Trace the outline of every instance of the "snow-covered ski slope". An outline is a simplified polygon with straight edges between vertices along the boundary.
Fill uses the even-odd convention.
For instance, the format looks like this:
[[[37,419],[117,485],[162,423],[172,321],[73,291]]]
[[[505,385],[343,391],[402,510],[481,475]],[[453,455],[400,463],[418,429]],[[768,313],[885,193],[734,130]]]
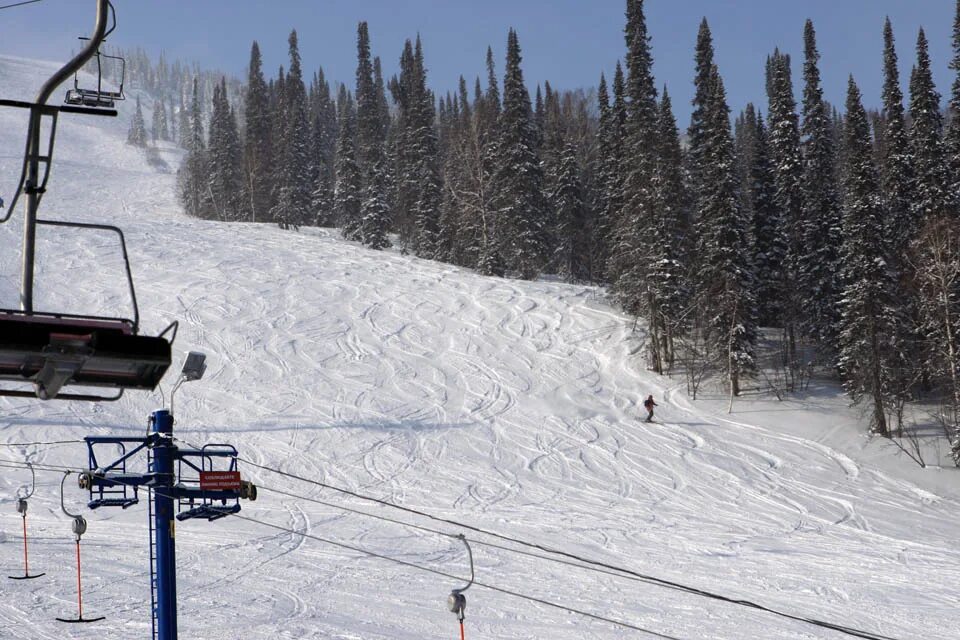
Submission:
[[[921,470],[887,444],[869,440],[840,392],[828,387],[781,404],[771,400],[738,401],[730,416],[720,395],[690,402],[680,380],[653,376],[630,351],[631,322],[611,307],[597,288],[481,277],[466,270],[343,242],[335,231],[207,222],[185,218],[174,197],[174,178],[124,143],[133,104],[116,120],[62,116],[54,169],[42,216],[118,224],[126,230],[146,333],[180,320],[176,366],[189,349],[208,353],[207,377],[183,387],[176,398],[177,433],[189,443],[230,442],[254,462],[446,518],[768,607],[899,638],[955,638],[960,632],[960,474],[950,468]],[[236,518],[177,523],[180,638],[266,640],[308,638],[416,640],[459,637],[455,616],[445,609],[446,596],[463,583]],[[261,486],[259,501],[245,504],[240,515],[450,574],[468,576],[467,552],[458,540],[341,510],[338,505],[468,537],[473,543],[478,582],[616,619],[680,639],[843,638],[840,633],[695,595],[482,545],[480,541],[517,545],[365,502],[248,466],[242,472]],[[107,615],[105,622],[66,627],[53,618],[76,613],[71,523],[60,511],[59,474],[38,472],[38,488],[30,503],[31,570],[48,572],[38,581],[0,581],[0,639],[122,639],[150,637],[147,506],[91,511],[84,543],[84,615]],[[0,399],[0,459],[84,467],[84,445],[6,446],[12,443],[79,439],[88,434],[141,434],[149,412],[164,405],[160,394],[129,393],[117,404],[96,404]],[[113,239],[41,231],[37,308],[128,314]],[[467,638],[601,639],[650,636],[479,587],[467,590]],[[28,472],[0,467],[0,568],[4,575],[22,574],[21,520],[15,510],[15,491],[30,480]],[[8,199],[19,172],[26,113],[0,109],[0,194]],[[0,57],[0,95],[30,100],[54,64]],[[0,230],[0,307],[17,305],[20,215]],[[658,398],[657,423],[643,424],[639,404],[648,392]],[[83,508],[85,495],[70,478],[65,500],[71,509]],[[169,148],[160,155],[174,167],[178,153]]]

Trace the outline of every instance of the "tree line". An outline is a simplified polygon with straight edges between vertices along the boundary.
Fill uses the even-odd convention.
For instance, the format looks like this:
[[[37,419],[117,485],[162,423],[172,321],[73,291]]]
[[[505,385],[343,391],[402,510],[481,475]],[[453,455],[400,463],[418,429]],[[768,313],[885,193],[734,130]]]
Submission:
[[[620,306],[647,324],[646,354],[650,368],[662,374],[677,369],[721,376],[733,397],[743,391],[744,381],[766,375],[757,355],[761,338],[774,335],[786,390],[800,387],[813,366],[839,376],[852,398],[867,403],[872,431],[887,437],[901,431],[907,402],[939,400],[941,421],[960,463],[960,120],[960,9],[957,2],[951,68],[958,72],[945,109],[934,83],[925,32],[919,31],[905,106],[892,24],[885,23],[882,108],[868,112],[852,75],[842,112],[824,101],[814,25],[804,24],[803,91],[797,104],[790,55],[775,49],[766,60],[767,105],[748,105],[732,119],[707,20],[701,22],[695,52],[693,113],[682,139],[666,86],[659,89],[652,72],[653,56],[642,0],[626,0],[625,59],[610,82],[601,73],[596,91],[561,92],[544,83],[532,100],[524,81],[518,33],[510,29],[502,85],[491,50],[487,51],[486,78],[461,79],[456,91],[437,96],[428,88],[421,38],[405,42],[399,74],[386,80],[371,50],[367,23],[358,25],[356,86],[331,88],[321,69],[305,79],[295,30],[289,37],[289,67],[266,79],[257,42],[253,43],[243,98],[232,101],[225,79],[214,85],[208,105],[196,79],[181,113],[181,140],[188,151],[178,179],[186,213],[210,219],[340,227],[344,236],[378,250],[396,241],[402,251],[496,275],[532,279],[544,274],[606,285]]]

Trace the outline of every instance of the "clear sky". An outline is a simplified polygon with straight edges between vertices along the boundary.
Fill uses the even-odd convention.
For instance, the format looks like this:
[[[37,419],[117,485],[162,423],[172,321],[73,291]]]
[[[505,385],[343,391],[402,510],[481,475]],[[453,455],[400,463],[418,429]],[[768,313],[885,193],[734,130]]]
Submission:
[[[624,0],[215,0],[114,0],[120,25],[111,40],[121,46],[142,46],[150,53],[188,60],[243,77],[253,39],[260,43],[267,73],[274,76],[279,65],[287,65],[287,37],[293,27],[298,31],[305,71],[310,72],[322,65],[329,79],[354,85],[356,23],[368,20],[374,54],[381,56],[387,76],[395,72],[404,40],[422,34],[430,85],[440,93],[455,89],[461,73],[472,87],[474,76],[483,75],[486,46],[492,45],[500,76],[508,27],[517,28],[523,53],[525,78],[531,87],[546,80],[560,89],[596,86],[601,70],[610,78],[616,61],[624,55]],[[954,77],[948,66],[956,0],[645,0],[658,84],[668,84],[682,127],[687,122],[692,94],[693,50],[700,19],[705,16],[712,27],[718,64],[734,111],[753,101],[765,110],[764,71],[765,56],[777,47],[793,55],[795,79],[801,75],[803,21],[811,17],[817,30],[826,98],[842,107],[848,74],[853,73],[871,107],[880,103],[883,19],[889,14],[894,26],[904,85],[914,60],[917,31],[923,25],[929,37],[937,87],[946,96]],[[76,36],[89,32],[93,22],[94,0],[46,0],[0,12],[0,53],[45,58],[64,56],[77,46]]]

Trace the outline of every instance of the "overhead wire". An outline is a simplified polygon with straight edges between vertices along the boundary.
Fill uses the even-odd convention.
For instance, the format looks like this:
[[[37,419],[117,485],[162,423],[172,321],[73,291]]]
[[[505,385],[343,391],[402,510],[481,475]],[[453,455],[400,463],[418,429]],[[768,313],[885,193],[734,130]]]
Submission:
[[[86,442],[83,440],[62,440],[58,441],[36,442],[0,443],[0,447],[15,447],[38,446],[49,446],[65,444],[81,444]]]
[[[237,460],[269,472],[326,488],[361,499],[514,543],[571,559],[583,564],[564,562],[560,563],[585,569],[600,567],[608,570],[601,573],[631,579],[749,608],[867,640],[898,640],[895,638],[821,620],[782,612],[748,600],[725,596],[680,583],[637,572],[629,569],[505,535],[396,504],[346,489],[279,470],[237,456]],[[300,499],[449,537],[458,537],[446,532],[368,513],[312,498],[273,488],[261,487],[267,490],[286,495],[295,499]],[[555,559],[471,538],[474,543],[549,561],[559,561]],[[33,467],[39,470],[61,472],[78,470],[74,467],[40,464]],[[27,468],[27,464],[14,461],[0,461],[0,466],[11,468]],[[364,553],[377,554],[324,539],[318,540]],[[231,515],[276,528],[280,527],[235,514]],[[195,448],[192,444],[178,437],[173,438]],[[288,532],[314,537],[294,530]],[[591,618],[595,614],[583,613]],[[497,589],[489,585],[483,585],[488,588]]]
[[[43,0],[25,0],[23,1],[3,6],[0,6],[0,10],[7,9],[20,6],[41,2]]]
[[[233,513],[228,515],[257,524],[314,540],[418,570],[430,573],[454,580],[463,580],[463,577],[441,571],[337,541],[327,539],[304,532]],[[625,628],[645,633],[654,637],[670,640],[682,640],[676,637],[664,634],[623,621],[567,606],[494,585],[474,581],[474,585],[517,598],[533,602]],[[45,469],[34,464],[35,469],[62,473],[76,470],[66,467]],[[111,479],[113,483],[129,486],[135,485],[117,479]],[[150,492],[165,495],[148,485],[141,485]],[[13,468],[26,468],[25,464]],[[0,466],[14,466],[4,464],[0,461]]]
[[[233,513],[230,516],[278,530],[297,535],[380,559],[392,562],[403,566],[454,580],[463,580],[462,577],[371,551],[304,532]],[[624,621],[611,618],[570,607],[550,601],[475,580],[472,585],[482,588],[528,601],[533,602],[625,628],[645,633],[655,637],[670,640],[680,640],[679,638],[647,629]]]
[[[530,542],[464,523],[434,515],[340,487],[266,466],[238,456],[236,460],[263,470],[328,489],[346,495],[385,506],[471,531],[574,560],[587,564],[606,568],[612,571],[632,576],[646,583],[673,589],[715,600],[749,608],[792,620],[835,631],[866,640],[898,640],[892,637],[809,617],[792,614],[759,604],[750,600],[727,596],[677,582],[638,572],[631,569],[592,559],[537,543]]]

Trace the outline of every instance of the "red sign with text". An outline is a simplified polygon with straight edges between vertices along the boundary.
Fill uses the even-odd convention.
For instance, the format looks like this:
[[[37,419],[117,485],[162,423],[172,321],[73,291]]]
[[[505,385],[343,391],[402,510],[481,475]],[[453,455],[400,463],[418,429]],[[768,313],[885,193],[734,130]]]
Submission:
[[[241,488],[241,477],[240,472],[234,471],[202,471],[200,474],[200,489],[206,491],[239,491]]]

